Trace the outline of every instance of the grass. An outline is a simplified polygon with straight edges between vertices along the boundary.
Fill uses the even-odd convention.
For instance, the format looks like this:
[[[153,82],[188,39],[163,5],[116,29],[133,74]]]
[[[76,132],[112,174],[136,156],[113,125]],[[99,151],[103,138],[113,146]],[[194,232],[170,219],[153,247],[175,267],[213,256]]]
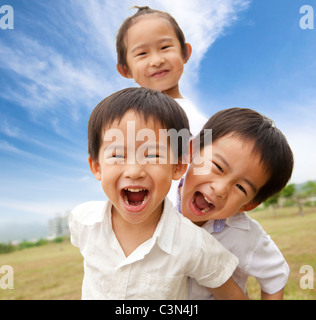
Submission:
[[[65,239],[64,242],[51,244],[0,255],[0,267],[4,265],[11,265],[14,270],[14,290],[0,290],[0,300],[46,300],[50,299],[59,300],[69,299],[74,300],[81,298],[81,286],[83,275],[83,261],[78,249],[73,246]],[[285,300],[304,299],[316,300],[316,289],[310,289],[304,290],[300,288],[300,280],[303,275],[299,273],[302,265],[311,265],[316,272],[316,208],[306,210],[304,217],[300,217],[294,207],[289,209],[278,209],[274,213],[268,210],[262,211],[256,211],[250,214],[252,218],[260,222],[267,232],[279,247],[286,259],[291,269],[290,277],[285,289]],[[254,278],[250,278],[248,284],[248,291],[251,299],[260,299],[260,290]]]
[[[273,212],[268,210],[254,212],[249,215],[259,222],[274,241],[282,252],[290,267],[290,274],[288,282],[285,288],[284,300],[316,300],[316,287],[314,278],[314,289],[300,289],[300,283],[301,277],[305,275],[300,273],[300,268],[304,265],[312,266],[315,273],[316,271],[316,208],[305,209],[305,214],[303,217],[299,216],[297,208],[288,208],[284,209],[278,209]],[[250,278],[247,285],[249,296],[253,299],[260,299],[260,289],[255,279]]]
[[[72,300],[81,298],[81,284],[83,276],[82,263],[82,258],[78,249],[74,247],[66,240],[64,242],[56,244],[50,244],[40,247],[32,248],[7,254],[0,255],[0,266],[5,265],[11,265],[14,270],[14,290],[0,290],[0,300],[29,300],[68,299]]]

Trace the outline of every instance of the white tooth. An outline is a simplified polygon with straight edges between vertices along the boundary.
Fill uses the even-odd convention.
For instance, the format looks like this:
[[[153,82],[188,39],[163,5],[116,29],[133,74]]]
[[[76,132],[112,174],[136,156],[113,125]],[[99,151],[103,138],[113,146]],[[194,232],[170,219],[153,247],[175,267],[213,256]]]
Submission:
[[[205,213],[209,211],[210,211],[210,207],[207,207],[205,208],[200,212]]]
[[[146,190],[144,189],[127,189],[128,191],[133,192],[139,192],[143,190]]]
[[[209,202],[207,203],[212,204],[207,198],[203,195],[206,202]]]
[[[123,198],[125,203],[128,205],[129,205],[129,202],[127,196],[124,196]]]

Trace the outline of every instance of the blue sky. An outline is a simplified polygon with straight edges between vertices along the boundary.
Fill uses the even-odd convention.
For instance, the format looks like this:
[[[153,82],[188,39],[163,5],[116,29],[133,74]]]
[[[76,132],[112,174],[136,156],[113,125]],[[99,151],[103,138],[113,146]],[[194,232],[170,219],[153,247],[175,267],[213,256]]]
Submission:
[[[304,30],[300,28],[300,6],[307,4],[312,5],[316,15],[316,2],[311,0],[201,0],[149,1],[125,0],[121,1],[97,0],[0,0],[0,5],[11,5],[14,10],[14,30],[0,30],[0,228],[12,228],[16,225],[29,225],[44,224],[58,213],[63,213],[83,201],[105,199],[99,184],[90,173],[87,162],[87,124],[90,113],[97,103],[111,93],[127,86],[136,86],[132,80],[123,79],[116,71],[115,35],[122,21],[136,11],[129,9],[134,5],[146,5],[169,12],[176,18],[193,48],[193,52],[181,81],[181,93],[191,99],[208,116],[221,109],[232,107],[250,107],[272,118],[287,137],[295,155],[295,167],[292,182],[299,183],[316,179],[316,114],[315,110],[316,104],[316,29]]]

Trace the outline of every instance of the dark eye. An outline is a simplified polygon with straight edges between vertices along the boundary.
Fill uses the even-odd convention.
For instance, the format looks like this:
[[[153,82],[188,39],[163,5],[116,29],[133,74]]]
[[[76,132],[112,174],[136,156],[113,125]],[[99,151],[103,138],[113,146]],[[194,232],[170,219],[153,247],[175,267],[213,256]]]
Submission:
[[[217,163],[213,162],[217,169],[222,173],[225,172],[223,170]]]
[[[237,184],[236,187],[237,185],[237,189],[238,187],[241,191],[247,195],[247,192],[246,191],[241,185]]]
[[[160,49],[164,50],[169,48],[171,46],[164,46]]]

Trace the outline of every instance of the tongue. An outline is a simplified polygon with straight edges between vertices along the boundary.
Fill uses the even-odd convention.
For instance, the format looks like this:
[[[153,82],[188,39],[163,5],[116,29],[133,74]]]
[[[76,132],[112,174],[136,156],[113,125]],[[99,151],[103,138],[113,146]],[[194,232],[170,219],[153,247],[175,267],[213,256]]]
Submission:
[[[197,207],[201,210],[202,210],[210,206],[210,203],[207,202],[204,197],[202,193],[198,192],[197,191],[195,198],[195,203]]]
[[[129,202],[142,202],[144,199],[147,193],[148,192],[144,190],[142,191],[136,192],[126,191],[126,195]]]

